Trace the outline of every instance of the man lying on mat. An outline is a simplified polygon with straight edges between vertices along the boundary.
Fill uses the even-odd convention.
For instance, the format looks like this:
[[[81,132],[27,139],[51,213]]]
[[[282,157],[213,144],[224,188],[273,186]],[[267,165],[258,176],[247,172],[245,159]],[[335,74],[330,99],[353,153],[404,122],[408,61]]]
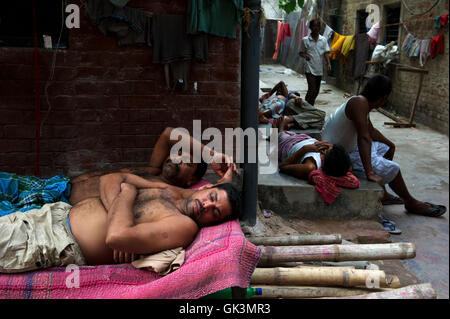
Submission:
[[[207,147],[190,136],[186,136],[182,131],[168,127],[163,132],[156,143],[151,156],[149,166],[145,167],[121,169],[120,172],[135,174],[150,180],[162,182],[172,185],[182,187],[189,187],[199,182],[205,173],[208,165],[202,160],[201,163],[193,163],[192,155],[184,156],[190,160],[183,160],[181,153],[179,159],[182,160],[178,164],[171,160],[169,155],[172,147],[174,145],[183,138],[190,140],[190,149],[192,154],[194,147],[198,147],[203,151]],[[96,171],[94,172],[86,173],[72,179],[71,178],[72,188],[69,200],[72,205],[77,203],[86,198],[98,196],[99,177],[115,171]],[[231,158],[221,153],[215,153],[211,167],[221,178],[217,183],[231,183],[233,172],[237,173],[236,167]],[[175,130],[178,136],[178,140],[171,140],[170,135]],[[211,150],[209,154],[214,154]]]
[[[114,254],[119,251],[131,254],[150,254],[179,247],[186,247],[192,242],[200,227],[211,225],[238,218],[240,211],[240,191],[230,184],[219,184],[203,190],[184,189],[161,182],[152,182],[136,175],[125,173],[115,173],[102,176],[100,180],[100,197],[88,198],[72,206],[63,202],[46,204],[40,209],[27,213],[17,212],[0,218],[0,272],[10,273],[37,270],[44,268],[65,266],[70,264],[87,265],[112,264],[115,258]]]

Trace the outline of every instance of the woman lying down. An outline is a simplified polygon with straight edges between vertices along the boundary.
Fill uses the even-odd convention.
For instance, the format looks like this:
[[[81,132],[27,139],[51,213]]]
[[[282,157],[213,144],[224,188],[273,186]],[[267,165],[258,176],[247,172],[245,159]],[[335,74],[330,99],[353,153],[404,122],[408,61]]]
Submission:
[[[336,177],[345,176],[350,169],[351,165],[350,159],[347,153],[342,146],[337,144],[333,145],[325,141],[319,141],[305,134],[296,133],[288,130],[293,126],[294,119],[291,117],[283,116],[273,122],[272,126],[278,128],[279,164],[280,171],[284,173],[301,179],[308,180],[308,177],[311,172],[318,169],[323,171],[326,175]]]

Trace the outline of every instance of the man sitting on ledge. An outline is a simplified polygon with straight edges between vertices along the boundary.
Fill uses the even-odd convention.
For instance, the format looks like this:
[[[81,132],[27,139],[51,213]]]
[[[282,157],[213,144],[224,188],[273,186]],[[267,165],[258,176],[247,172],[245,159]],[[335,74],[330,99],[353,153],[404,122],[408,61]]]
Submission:
[[[27,213],[17,212],[0,218],[0,272],[7,273],[21,272],[53,267],[65,266],[70,264],[89,265],[112,264],[115,260],[115,250],[129,254],[153,254],[164,250],[187,246],[192,242],[200,227],[211,225],[238,218],[240,211],[240,192],[230,184],[221,184],[202,190],[183,189],[160,182],[152,182],[135,175],[124,173],[115,173],[102,176],[100,180],[100,197],[87,198],[73,206],[62,202],[44,205],[41,209],[31,211]]]

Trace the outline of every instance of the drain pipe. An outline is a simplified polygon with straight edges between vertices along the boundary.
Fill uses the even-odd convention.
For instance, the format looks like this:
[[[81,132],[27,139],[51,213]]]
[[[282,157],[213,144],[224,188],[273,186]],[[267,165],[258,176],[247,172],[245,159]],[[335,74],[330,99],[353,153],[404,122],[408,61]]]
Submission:
[[[249,152],[256,152],[256,158],[258,162],[257,152],[258,128],[258,112],[259,76],[260,30],[258,24],[261,6],[261,0],[244,0],[244,8],[251,9],[251,22],[247,31],[242,28],[241,42],[241,127],[244,131],[249,127],[256,133],[256,145],[251,141],[245,140],[244,145],[244,157],[245,161],[243,165],[244,172],[243,176],[242,195],[242,204],[243,214],[240,220],[250,226],[254,226],[256,222],[257,189],[258,183],[258,163],[248,163]]]

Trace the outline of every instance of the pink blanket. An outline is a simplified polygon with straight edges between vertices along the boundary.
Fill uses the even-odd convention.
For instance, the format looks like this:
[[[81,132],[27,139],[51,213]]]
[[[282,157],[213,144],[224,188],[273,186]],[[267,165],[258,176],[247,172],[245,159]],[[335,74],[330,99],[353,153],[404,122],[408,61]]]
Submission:
[[[130,264],[93,266],[87,266],[79,267],[79,288],[68,288],[75,286],[77,282],[75,278],[76,272],[71,272],[65,268],[52,268],[42,271],[17,274],[0,274],[0,298],[13,299],[53,299],[76,298],[90,299],[99,298],[103,299],[114,298],[155,298],[159,299],[174,298],[183,298],[187,299],[198,298],[217,291],[234,286],[245,287],[249,286],[251,276],[261,255],[261,250],[244,238],[238,219],[215,226],[202,228],[192,243],[186,250],[185,262],[181,268],[163,277],[149,271],[136,269]]]

